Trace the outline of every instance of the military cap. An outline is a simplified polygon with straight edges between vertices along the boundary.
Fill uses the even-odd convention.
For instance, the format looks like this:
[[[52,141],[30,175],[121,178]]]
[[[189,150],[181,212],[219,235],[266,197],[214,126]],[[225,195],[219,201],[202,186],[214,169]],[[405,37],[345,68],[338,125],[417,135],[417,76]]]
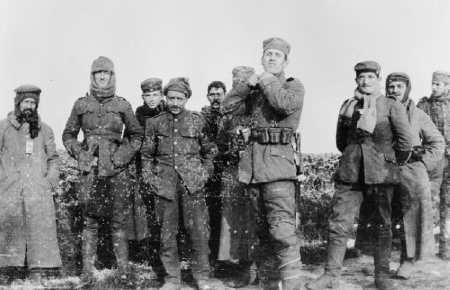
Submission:
[[[15,102],[16,105],[20,104],[24,99],[29,98],[33,98],[36,102],[37,105],[39,103],[41,90],[39,87],[33,85],[27,84],[28,85],[23,85],[18,87],[13,91],[16,93]]]
[[[234,67],[232,71],[232,75],[233,81],[232,79],[233,84],[233,88],[238,82],[245,80],[248,80],[254,73],[255,75],[255,69],[251,67],[247,66],[236,66],[238,67]]]
[[[440,70],[441,71],[437,71],[433,72],[432,81],[442,82],[448,84],[450,83],[450,74],[449,72]]]
[[[168,90],[169,91],[177,91],[185,94],[188,99],[192,94],[192,92],[190,88],[189,79],[184,77],[179,77],[177,78],[172,78],[169,82],[164,88],[164,95],[167,95]]]
[[[113,62],[108,58],[103,56],[101,56],[92,62],[91,72],[92,74],[99,71],[108,71],[112,73],[115,73],[114,66]]]
[[[378,77],[380,74],[381,68],[379,64],[377,62],[373,61],[366,61],[358,63],[357,63],[354,68],[357,77],[360,73],[368,72],[372,72],[376,74]]]
[[[282,51],[286,56],[287,57],[289,55],[291,47],[289,43],[286,41],[280,38],[276,37],[272,37],[263,41],[263,51],[265,51],[268,49],[276,49]]]
[[[405,83],[405,84],[409,84],[410,80],[409,76],[405,73],[401,72],[395,72],[390,74],[389,74],[386,80],[386,82],[387,86],[390,82],[397,81],[401,81]]]
[[[141,82],[141,88],[143,92],[143,93],[157,91],[162,91],[162,80],[158,78],[150,78]]]

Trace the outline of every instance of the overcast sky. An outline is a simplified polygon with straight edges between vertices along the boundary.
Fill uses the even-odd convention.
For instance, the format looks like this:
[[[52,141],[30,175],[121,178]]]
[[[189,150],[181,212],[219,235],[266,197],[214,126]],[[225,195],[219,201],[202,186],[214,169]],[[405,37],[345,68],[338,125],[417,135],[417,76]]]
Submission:
[[[13,109],[14,89],[20,85],[29,83],[39,86],[42,90],[39,112],[43,121],[53,128],[58,147],[63,149],[61,135],[74,102],[89,91],[89,77],[92,61],[101,55],[111,58],[115,65],[117,80],[117,94],[130,101],[134,109],[142,104],[140,82],[148,77],[159,77],[166,83],[173,77],[184,76],[190,78],[193,95],[187,105],[189,109],[199,110],[207,104],[206,93],[207,85],[214,80],[222,80],[230,88],[232,67],[242,65],[252,66],[261,73],[262,40],[274,36],[282,37],[292,44],[290,62],[285,75],[299,78],[305,86],[306,92],[301,125],[304,153],[338,152],[335,145],[335,126],[340,106],[345,99],[352,97],[355,87],[353,66],[359,61],[374,60],[380,63],[383,81],[390,72],[403,71],[410,75],[412,82],[412,97],[415,101],[431,92],[431,73],[436,70],[450,70],[450,1],[442,0],[373,0],[257,0],[103,1],[72,1],[64,0],[40,1],[0,0],[0,117],[4,118]]]

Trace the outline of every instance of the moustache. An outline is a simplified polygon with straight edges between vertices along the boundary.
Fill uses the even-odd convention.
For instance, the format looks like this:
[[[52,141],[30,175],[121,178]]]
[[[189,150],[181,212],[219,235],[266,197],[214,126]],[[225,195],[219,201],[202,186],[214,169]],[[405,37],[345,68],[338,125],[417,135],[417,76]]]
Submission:
[[[31,115],[34,111],[35,110],[29,109],[24,109],[22,113],[26,114],[27,115]]]
[[[212,104],[216,104],[220,105],[221,104],[221,100],[216,99],[214,100],[213,100]]]
[[[174,105],[170,105],[169,108],[169,109],[173,110],[174,109],[181,109],[181,107],[179,106]]]

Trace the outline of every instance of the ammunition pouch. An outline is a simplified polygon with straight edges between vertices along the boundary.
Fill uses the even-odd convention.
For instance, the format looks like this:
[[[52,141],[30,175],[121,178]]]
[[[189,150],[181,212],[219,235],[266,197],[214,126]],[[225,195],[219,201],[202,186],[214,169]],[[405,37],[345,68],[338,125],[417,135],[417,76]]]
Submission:
[[[281,144],[285,145],[287,144],[291,144],[294,131],[292,128],[284,127],[258,127],[252,129],[251,133],[252,139],[256,142],[260,144]]]

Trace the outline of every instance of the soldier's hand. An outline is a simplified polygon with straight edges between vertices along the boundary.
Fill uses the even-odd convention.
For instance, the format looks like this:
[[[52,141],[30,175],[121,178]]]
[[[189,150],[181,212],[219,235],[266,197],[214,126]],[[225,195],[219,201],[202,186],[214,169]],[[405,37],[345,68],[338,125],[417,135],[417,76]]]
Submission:
[[[251,87],[255,87],[259,82],[259,75],[255,73],[255,74],[252,75],[247,81],[248,86]]]
[[[266,72],[263,72],[259,77],[259,82],[264,79],[274,77],[274,75],[270,73]]]

